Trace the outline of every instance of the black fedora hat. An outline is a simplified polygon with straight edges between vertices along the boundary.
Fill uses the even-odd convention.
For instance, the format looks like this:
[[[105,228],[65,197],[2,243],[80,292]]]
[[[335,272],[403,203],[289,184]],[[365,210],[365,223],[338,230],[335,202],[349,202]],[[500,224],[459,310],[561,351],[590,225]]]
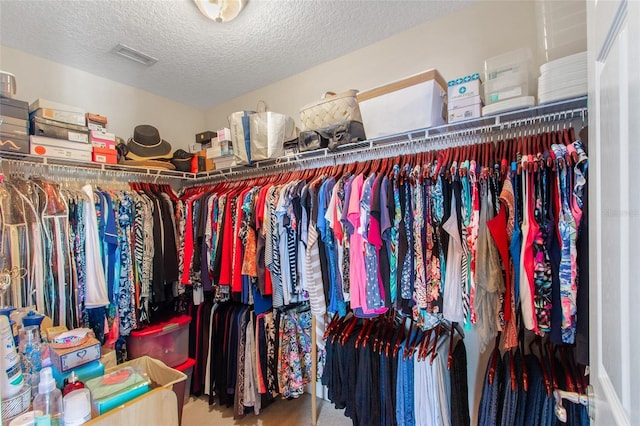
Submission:
[[[144,160],[156,158],[172,158],[172,148],[169,142],[161,138],[158,129],[150,125],[139,125],[135,127],[133,137],[128,140],[127,147],[128,149],[127,158],[134,160]]]

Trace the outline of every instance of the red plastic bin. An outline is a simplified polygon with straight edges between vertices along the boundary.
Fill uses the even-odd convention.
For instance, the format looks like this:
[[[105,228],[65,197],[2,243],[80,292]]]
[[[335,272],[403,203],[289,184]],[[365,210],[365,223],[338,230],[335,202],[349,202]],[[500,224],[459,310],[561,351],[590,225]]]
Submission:
[[[173,368],[186,362],[188,358],[189,330],[189,325],[191,317],[183,315],[170,319],[169,321],[147,327],[141,330],[132,331],[127,341],[127,347],[129,359],[134,359],[144,356],[148,356],[162,361],[168,366]]]
[[[185,374],[187,377],[186,381],[183,384],[184,388],[181,396],[179,389],[175,388],[176,393],[179,400],[182,397],[185,405],[187,403],[190,395],[190,391],[193,373],[194,367],[196,362],[193,358],[188,358],[186,362],[173,368]]]

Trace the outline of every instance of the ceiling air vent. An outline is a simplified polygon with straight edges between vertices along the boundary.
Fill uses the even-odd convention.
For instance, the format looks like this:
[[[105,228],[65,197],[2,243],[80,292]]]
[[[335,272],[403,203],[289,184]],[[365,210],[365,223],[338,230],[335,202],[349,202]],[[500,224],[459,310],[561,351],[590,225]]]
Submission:
[[[112,52],[123,57],[133,61],[137,62],[146,66],[150,66],[156,63],[158,59],[134,49],[126,45],[120,43],[113,48]]]

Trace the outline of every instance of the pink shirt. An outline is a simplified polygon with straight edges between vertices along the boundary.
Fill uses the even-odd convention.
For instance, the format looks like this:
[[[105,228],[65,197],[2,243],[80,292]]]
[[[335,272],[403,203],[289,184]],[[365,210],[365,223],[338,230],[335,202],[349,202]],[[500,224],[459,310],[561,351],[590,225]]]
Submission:
[[[362,308],[367,297],[362,298],[366,293],[366,274],[364,258],[364,241],[362,235],[359,231],[360,225],[360,202],[364,180],[362,174],[354,178],[351,184],[351,193],[348,202],[347,218],[353,227],[353,232],[350,238],[350,247],[349,251],[350,261],[350,291],[351,309]]]

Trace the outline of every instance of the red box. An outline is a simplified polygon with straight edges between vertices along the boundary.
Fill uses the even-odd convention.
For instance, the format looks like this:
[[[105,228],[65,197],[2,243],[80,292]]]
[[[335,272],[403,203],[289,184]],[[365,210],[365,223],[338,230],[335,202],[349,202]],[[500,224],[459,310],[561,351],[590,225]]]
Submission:
[[[92,153],[92,161],[97,163],[110,164],[117,164],[117,150],[114,149],[104,148],[94,146]]]
[[[137,358],[145,355],[159,360],[163,362],[168,366],[173,368],[186,362],[188,358],[189,334],[189,325],[191,318],[186,315],[182,315],[165,322],[155,325],[147,327],[141,330],[132,331],[127,341],[127,347],[129,359]]]

